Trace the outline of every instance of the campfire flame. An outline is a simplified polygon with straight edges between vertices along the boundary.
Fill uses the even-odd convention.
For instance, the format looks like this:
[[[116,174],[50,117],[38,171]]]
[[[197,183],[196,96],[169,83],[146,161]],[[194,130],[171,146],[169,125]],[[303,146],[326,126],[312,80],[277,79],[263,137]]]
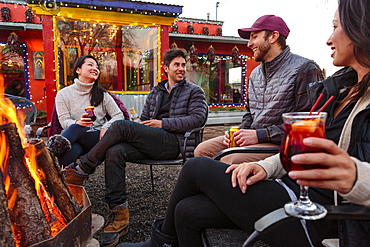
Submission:
[[[41,207],[44,213],[51,230],[51,237],[55,236],[61,229],[67,225],[66,220],[54,202],[54,199],[49,194],[44,183],[45,179],[45,175],[42,170],[38,167],[36,159],[37,155],[35,146],[28,145],[26,136],[24,132],[24,115],[18,113],[10,99],[0,95],[0,125],[11,122],[16,124],[25,152],[24,162],[32,179],[33,177],[36,192],[40,202]],[[12,181],[10,181],[8,162],[9,156],[9,146],[4,132],[0,132],[0,169],[2,173],[4,186],[8,204],[9,214],[17,210],[14,207],[17,196],[17,190],[12,188]],[[20,246],[20,239],[21,237],[16,227],[12,224],[13,233],[16,246]]]

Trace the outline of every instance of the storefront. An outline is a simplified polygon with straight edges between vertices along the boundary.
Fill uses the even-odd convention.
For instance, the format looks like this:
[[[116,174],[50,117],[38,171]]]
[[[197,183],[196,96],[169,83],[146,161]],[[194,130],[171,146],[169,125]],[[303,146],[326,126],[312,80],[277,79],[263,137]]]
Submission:
[[[163,52],[173,46],[186,49],[190,54],[187,66],[187,79],[203,88],[206,94],[207,100],[211,107],[236,107],[243,108],[248,90],[246,84],[249,75],[253,68],[258,65],[252,58],[252,51],[246,46],[247,40],[236,37],[222,37],[222,22],[184,18],[178,18],[182,11],[182,6],[133,1],[96,1],[70,0],[66,2],[29,0],[25,1],[0,1],[3,20],[0,24],[1,62],[1,72],[0,83],[8,86],[13,79],[23,80],[24,96],[35,102],[38,109],[47,111],[49,121],[53,109],[56,92],[73,82],[72,68],[75,60],[78,56],[90,54],[96,57],[100,62],[101,72],[100,80],[101,86],[117,94],[128,108],[133,107],[140,113],[147,95],[153,86],[165,78],[162,67],[163,63]],[[10,9],[11,19],[5,20],[3,11]],[[14,48],[19,44],[20,50],[8,52],[12,43]]]
[[[0,87],[8,93],[17,94],[32,100],[38,109],[45,110],[45,104],[44,100],[46,96],[44,89],[45,85],[43,57],[43,47],[41,27],[41,21],[28,7],[26,1],[0,1],[0,10],[1,10],[0,25]]]
[[[75,60],[78,56],[91,54],[99,60],[101,69],[100,84],[106,89],[112,91],[121,96],[127,106],[130,107],[128,101],[142,101],[150,90],[154,86],[163,78],[162,65],[163,52],[169,48],[168,30],[182,11],[181,6],[132,1],[96,1],[70,0],[61,2],[49,1],[39,1],[29,0],[28,5],[37,15],[42,17],[45,67],[45,78],[48,116],[50,116],[53,107],[55,95],[57,91],[73,82],[72,68]]]

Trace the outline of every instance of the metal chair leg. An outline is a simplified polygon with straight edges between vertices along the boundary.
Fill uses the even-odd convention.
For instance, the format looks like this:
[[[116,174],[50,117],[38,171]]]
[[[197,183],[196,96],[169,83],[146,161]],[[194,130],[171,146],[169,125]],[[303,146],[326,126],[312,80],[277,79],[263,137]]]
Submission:
[[[150,165],[150,170],[151,178],[152,192],[154,192],[154,183],[153,172],[152,165]]]

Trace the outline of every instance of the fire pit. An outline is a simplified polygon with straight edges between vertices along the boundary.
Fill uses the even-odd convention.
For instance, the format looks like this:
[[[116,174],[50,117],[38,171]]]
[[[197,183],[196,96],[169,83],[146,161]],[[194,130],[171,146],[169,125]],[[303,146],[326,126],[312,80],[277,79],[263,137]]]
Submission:
[[[92,240],[92,223],[91,204],[83,187],[66,184],[62,175],[56,158],[49,153],[44,142],[38,138],[28,142],[22,131],[17,131],[23,127],[19,122],[15,109],[4,99],[0,99],[0,183],[0,219],[0,246],[54,246],[86,246],[88,242]]]
[[[53,237],[47,240],[31,245],[31,247],[55,247],[78,246],[87,246],[87,243],[91,240],[92,232],[92,219],[91,204],[89,199],[83,187],[74,185],[67,185],[76,199],[79,205],[83,205],[82,211],[71,221],[61,230]]]

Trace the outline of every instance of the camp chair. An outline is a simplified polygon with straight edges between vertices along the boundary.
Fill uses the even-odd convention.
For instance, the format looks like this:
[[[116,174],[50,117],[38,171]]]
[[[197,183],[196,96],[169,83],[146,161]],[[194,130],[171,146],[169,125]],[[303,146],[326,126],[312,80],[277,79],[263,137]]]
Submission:
[[[36,123],[37,111],[36,107],[35,106],[31,101],[26,98],[18,96],[16,96],[8,94],[4,94],[4,97],[6,97],[11,100],[14,105],[16,109],[17,113],[22,113],[25,118],[24,119],[24,125],[25,123],[24,129],[27,139],[29,139],[31,135],[32,128],[31,127],[32,124]]]
[[[201,141],[202,143],[204,129],[207,121],[208,115],[208,108],[207,106],[206,116],[205,120],[202,125],[200,127],[188,130],[184,135],[184,144],[182,150],[178,159],[170,160],[159,160],[149,159],[141,160],[137,160],[131,161],[134,163],[148,165],[150,168],[151,184],[152,188],[152,192],[154,192],[154,185],[153,170],[153,166],[156,165],[183,165],[189,157],[186,157],[185,150],[186,150],[188,138],[192,135],[196,135],[196,133],[199,133],[199,139],[195,141],[197,146]]]

